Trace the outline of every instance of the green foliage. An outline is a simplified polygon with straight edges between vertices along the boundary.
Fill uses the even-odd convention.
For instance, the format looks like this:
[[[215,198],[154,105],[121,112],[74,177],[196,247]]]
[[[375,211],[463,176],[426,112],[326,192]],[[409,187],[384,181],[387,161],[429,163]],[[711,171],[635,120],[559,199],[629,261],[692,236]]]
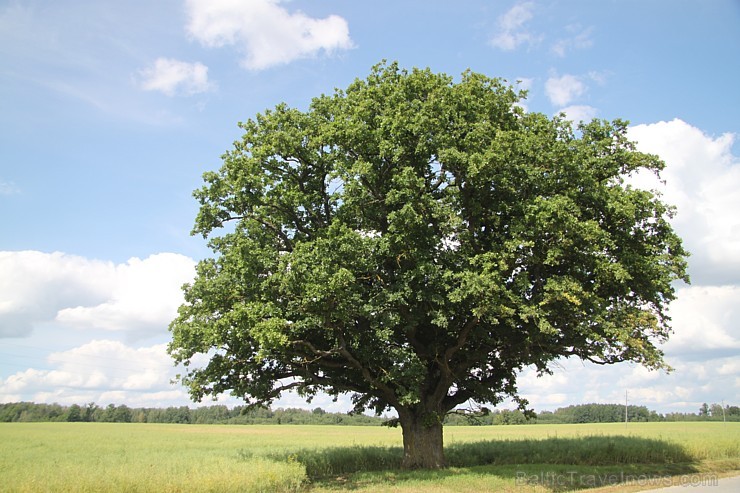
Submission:
[[[715,403],[710,406],[705,403],[700,407],[698,414],[690,413],[678,413],[680,412],[667,413],[664,418],[668,421],[731,421],[735,422],[740,421],[740,407],[733,405],[725,405],[724,410],[720,404]]]
[[[537,422],[550,423],[598,423],[621,422],[625,422],[625,408],[623,404],[584,404],[582,405],[573,405],[558,409],[552,413],[539,413],[537,417]],[[629,422],[639,422],[656,421],[663,420],[661,416],[644,406],[629,405],[627,408],[627,418]]]
[[[707,403],[703,403],[699,411],[699,415],[704,416],[709,416],[710,410],[709,412],[709,407]]]
[[[526,416],[519,409],[513,411],[507,410],[503,410],[499,413],[494,416],[494,424],[499,425],[510,425],[525,424],[527,420]]]
[[[224,156],[221,170],[204,174],[205,186],[194,193],[201,206],[193,232],[208,238],[215,257],[200,262],[194,283],[185,287],[185,302],[171,326],[170,355],[187,369],[180,379],[196,400],[228,391],[254,405],[269,403],[285,390],[294,389],[309,399],[318,392],[352,395],[356,411],[396,409],[403,427],[410,429],[431,416],[438,427],[445,413],[466,401],[495,404],[509,395],[526,406],[517,394],[516,375],[527,366],[549,373],[552,360],[572,356],[603,364],[632,361],[653,369],[668,368],[657,345],[670,335],[667,305],[674,297],[673,280],[686,279],[686,253],[670,225],[673,210],[651,192],[632,188],[624,179],[639,170],[658,173],[665,165],[655,156],[639,153],[626,136],[627,122],[593,121],[574,129],[568,121],[522,110],[517,103],[525,96],[502,81],[466,71],[458,83],[446,75],[380,63],[368,77],[330,95],[314,98],[306,112],[280,105],[239,125],[245,133]],[[210,359],[204,367],[191,364],[203,353]]]
[[[17,403],[6,403],[0,404],[0,422],[26,422],[49,421],[66,421],[65,410],[60,404],[38,404],[27,402],[19,402]]]
[[[72,404],[67,411],[67,416],[66,420],[70,422],[77,422],[83,420],[82,409],[78,404]]]

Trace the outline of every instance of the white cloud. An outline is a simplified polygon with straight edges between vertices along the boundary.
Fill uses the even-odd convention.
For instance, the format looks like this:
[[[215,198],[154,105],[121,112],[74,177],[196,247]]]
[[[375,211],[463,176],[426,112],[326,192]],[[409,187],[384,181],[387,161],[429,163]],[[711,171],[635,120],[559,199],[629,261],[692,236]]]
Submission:
[[[714,354],[740,353],[740,286],[691,286],[677,289],[677,299],[670,305],[670,315],[673,321],[674,333],[666,345],[671,354],[687,357],[706,359]]]
[[[280,398],[276,400],[272,406],[274,408],[314,408],[319,407],[328,412],[346,412],[353,407],[350,397],[345,395],[339,396],[337,400],[332,396],[322,393],[317,394],[313,399],[311,403],[307,403],[305,397],[300,396],[294,391],[287,391],[282,394]]]
[[[597,109],[591,106],[585,105],[572,105],[559,110],[559,113],[564,113],[566,118],[571,121],[577,123],[582,121],[587,122],[596,117],[598,113]]]
[[[36,323],[53,319],[58,310],[73,303],[97,303],[103,301],[107,295],[106,287],[112,280],[111,272],[113,268],[112,264],[56,252],[50,254],[34,251],[2,251],[0,255],[0,337],[28,335]]]
[[[629,137],[637,142],[638,150],[659,155],[668,165],[661,175],[666,184],[659,183],[653,175],[644,174],[636,177],[633,182],[640,187],[660,190],[666,202],[677,207],[678,213],[673,223],[692,255],[689,260],[690,272],[694,283],[717,285],[740,284],[740,217],[737,213],[740,207],[740,158],[732,154],[733,135],[728,133],[714,138],[678,118],[668,122],[634,126],[629,129]]]
[[[20,189],[11,181],[4,181],[0,179],[0,196],[4,195],[6,196],[20,194]]]
[[[199,62],[190,63],[168,58],[158,58],[151,66],[139,72],[142,78],[140,86],[143,90],[161,92],[168,96],[173,96],[177,94],[188,96],[209,91],[213,88],[213,84],[208,80],[208,67]]]
[[[47,358],[49,363],[59,368],[57,372],[79,378],[97,374],[94,384],[97,388],[104,382],[108,388],[143,391],[147,390],[166,389],[173,366],[172,361],[166,353],[166,344],[161,344],[149,347],[133,348],[117,341],[101,340],[94,340],[81,346],[67,351],[52,353]],[[68,386],[77,386],[68,382]],[[94,368],[92,372],[87,371]]]
[[[593,43],[591,39],[592,28],[583,29],[578,25],[566,26],[566,32],[567,30],[570,36],[557,40],[551,47],[551,51],[559,57],[563,57],[570,51],[577,49],[583,49],[591,47]]]
[[[95,328],[109,330],[144,331],[164,330],[176,314],[176,309],[182,301],[181,285],[193,279],[195,261],[182,255],[167,253],[153,255],[143,260],[134,257],[124,264],[116,264],[60,253],[46,253],[34,251],[0,252],[0,337],[28,336],[36,324],[54,321],[76,328]]]
[[[67,405],[94,402],[101,406],[111,403],[133,407],[160,407],[193,405],[185,388],[172,382],[179,369],[175,367],[163,344],[141,347],[134,347],[114,340],[93,340],[72,349],[52,353],[46,357],[43,369],[30,368],[16,372],[4,378],[0,377],[0,403],[26,401]],[[218,402],[231,406],[244,403],[230,396],[222,396]],[[343,408],[336,410],[345,411],[351,406],[346,399]],[[322,408],[324,398],[331,400],[329,396],[322,396]],[[308,407],[303,399],[301,407]],[[201,404],[210,405],[207,400]]]
[[[545,84],[545,88],[546,94],[553,105],[561,107],[566,106],[586,92],[587,87],[580,77],[568,74],[558,77],[555,76],[548,78]]]
[[[533,18],[534,3],[530,2],[524,2],[516,5],[497,18],[498,32],[490,41],[491,45],[505,51],[511,51],[526,43],[531,46],[537,43],[541,40],[541,36],[536,35],[526,29],[525,24]]]
[[[189,21],[187,27],[188,33],[195,39],[206,46],[219,47],[235,45],[244,53],[243,66],[253,70],[261,70],[276,65],[285,64],[298,59],[314,56],[320,52],[332,53],[338,50],[345,50],[353,47],[346,20],[336,15],[332,15],[322,19],[312,18],[299,11],[291,13],[285,8],[280,6],[280,0],[187,0],[187,10]]]
[[[175,373],[171,358],[167,355],[165,343],[148,347],[134,348],[117,341],[103,340],[94,340],[81,346],[65,351],[52,353],[47,358],[47,363],[53,368],[43,370],[30,368],[16,373],[0,380],[0,402],[11,402],[22,399],[38,402],[55,402],[66,404],[90,402],[135,405],[179,405],[188,399],[183,389],[173,387],[170,382]]]
[[[102,303],[64,308],[57,313],[56,320],[64,325],[80,328],[96,328],[115,331],[126,330],[162,330],[175,317],[178,307],[182,302],[181,285],[192,280],[194,263],[190,258],[181,255],[165,253],[151,256],[144,260],[133,258],[126,263],[115,267],[115,276],[108,299]]]
[[[726,362],[723,364],[718,366],[717,370],[716,370],[719,375],[740,375],[740,360],[734,359],[734,360]]]
[[[47,358],[47,363],[53,368],[42,370],[31,368],[16,373],[0,381],[0,401],[10,402],[13,397],[26,396],[37,402],[77,403],[94,401],[99,402],[108,402],[108,395],[112,392],[120,393],[122,398],[117,403],[130,402],[134,395],[172,391],[172,387],[169,383],[175,372],[170,358],[167,354],[165,344],[159,344],[151,347],[133,348],[117,341],[94,340],[86,344],[69,350],[50,354]]]

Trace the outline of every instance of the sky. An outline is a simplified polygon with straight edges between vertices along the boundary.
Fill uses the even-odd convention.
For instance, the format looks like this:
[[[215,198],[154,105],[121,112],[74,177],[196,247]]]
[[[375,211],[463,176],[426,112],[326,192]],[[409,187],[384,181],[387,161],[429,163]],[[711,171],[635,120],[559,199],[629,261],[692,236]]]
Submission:
[[[220,168],[220,157],[241,135],[237,124],[281,103],[305,110],[313,97],[346,87],[382,60],[396,60],[403,68],[426,67],[458,78],[467,69],[516,83],[529,91],[525,109],[553,116],[563,111],[571,121],[620,118],[631,121],[630,136],[642,151],[658,154],[666,163],[662,182],[640,181],[642,186],[658,188],[678,212],[673,224],[688,248],[691,285],[676,283],[677,297],[670,309],[675,334],[662,348],[674,372],[651,372],[628,362],[603,368],[571,359],[557,362],[552,376],[540,378],[527,369],[519,377],[520,392],[538,412],[579,403],[630,403],[663,412],[697,412],[702,402],[740,405],[740,49],[740,2],[736,0],[562,0],[502,1],[380,0],[363,2],[343,0],[63,0],[0,0],[0,402],[26,401],[149,407],[192,405],[184,388],[170,382],[177,372],[166,352],[169,324],[182,300],[180,286],[193,278],[196,262],[211,255],[202,237],[189,235],[198,209],[191,192],[202,185],[202,173]],[[349,411],[348,400],[318,397],[310,404],[288,394],[274,405]],[[240,401],[224,396],[218,402],[236,406]]]

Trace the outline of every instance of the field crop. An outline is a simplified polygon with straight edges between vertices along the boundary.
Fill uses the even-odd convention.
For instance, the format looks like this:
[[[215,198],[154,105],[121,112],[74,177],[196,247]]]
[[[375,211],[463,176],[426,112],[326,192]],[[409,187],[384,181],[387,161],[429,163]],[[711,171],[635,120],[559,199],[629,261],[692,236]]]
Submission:
[[[398,470],[402,450],[400,430],[378,427],[320,426],[248,426],[76,423],[4,423],[0,425],[0,492],[68,491],[73,492],[125,491],[134,492],[228,492],[232,491],[271,492],[308,491],[312,493],[350,489],[354,491],[400,491],[405,492],[488,491],[547,492],[600,487],[638,490],[677,481],[708,479],[740,470],[740,423],[646,423],[583,425],[532,425],[445,428],[446,454],[451,467],[438,472]]]

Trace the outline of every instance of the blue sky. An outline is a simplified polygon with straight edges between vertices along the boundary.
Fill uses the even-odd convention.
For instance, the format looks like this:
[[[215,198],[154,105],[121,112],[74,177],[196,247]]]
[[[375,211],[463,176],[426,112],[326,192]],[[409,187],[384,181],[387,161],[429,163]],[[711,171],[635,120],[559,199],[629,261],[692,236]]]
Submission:
[[[220,157],[240,135],[237,124],[281,102],[305,109],[312,97],[344,87],[384,58],[457,76],[466,69],[507,79],[529,90],[526,109],[553,115],[563,110],[571,119],[620,118],[632,121],[631,134],[642,150],[659,154],[666,161],[665,184],[641,183],[659,188],[679,212],[674,224],[693,254],[690,261],[691,286],[677,285],[679,297],[672,307],[675,334],[664,350],[676,371],[669,375],[626,364],[603,368],[565,360],[552,377],[538,379],[525,370],[519,390],[540,410],[584,402],[621,402],[627,389],[634,403],[662,411],[696,411],[702,402],[740,403],[740,197],[740,65],[740,3],[735,0],[509,1],[378,1],[372,2],[285,0],[0,1],[0,392],[0,402],[23,400],[82,404],[89,401],[145,406],[188,404],[184,391],[168,383],[174,372],[164,350],[168,337],[167,326],[181,300],[179,286],[192,278],[194,262],[210,254],[201,238],[188,236],[198,207],[190,193],[201,184],[201,173],[220,167]],[[310,405],[345,411],[350,406],[320,399]],[[306,405],[295,396],[285,396],[280,405]]]

